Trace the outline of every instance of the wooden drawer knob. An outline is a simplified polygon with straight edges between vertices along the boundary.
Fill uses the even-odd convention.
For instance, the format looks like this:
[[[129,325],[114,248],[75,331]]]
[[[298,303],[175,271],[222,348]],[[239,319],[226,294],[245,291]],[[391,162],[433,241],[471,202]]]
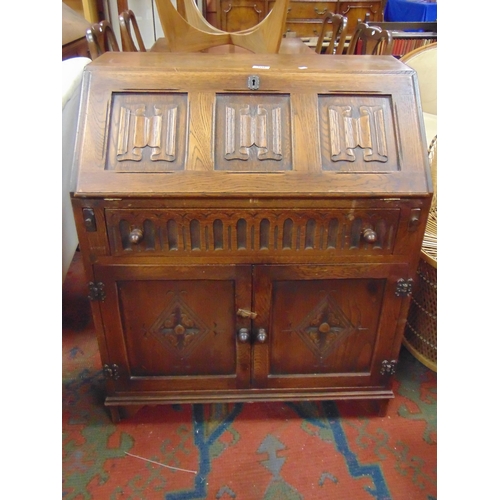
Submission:
[[[376,232],[371,228],[365,228],[363,232],[363,238],[366,242],[370,243],[374,243],[377,241],[378,237]]]
[[[140,229],[136,228],[131,231],[129,235],[129,239],[130,243],[135,244],[137,244],[142,240],[143,236],[143,231]]]

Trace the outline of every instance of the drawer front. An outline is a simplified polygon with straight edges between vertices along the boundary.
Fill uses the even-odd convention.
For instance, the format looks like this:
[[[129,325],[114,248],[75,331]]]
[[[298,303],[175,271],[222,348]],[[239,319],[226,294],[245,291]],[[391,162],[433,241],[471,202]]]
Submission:
[[[350,0],[339,2],[337,14],[338,13],[348,18],[347,27],[347,34],[352,36],[359,21],[364,21],[368,19],[370,21],[382,21],[382,7],[380,1],[357,1]]]
[[[105,217],[111,254],[116,256],[125,255],[143,256],[160,255],[199,257],[245,256],[278,257],[314,257],[334,255],[387,255],[393,253],[400,213],[399,208],[354,210],[348,208],[331,210],[286,210],[259,209],[255,210],[221,209],[165,209],[149,210],[109,209],[105,211]]]
[[[322,20],[327,11],[336,12],[337,8],[337,2],[305,2],[290,2],[287,19],[290,21],[297,19],[311,19]]]
[[[293,32],[298,37],[318,37],[321,31],[322,23],[311,20],[307,21],[299,22],[286,22],[286,32]]]

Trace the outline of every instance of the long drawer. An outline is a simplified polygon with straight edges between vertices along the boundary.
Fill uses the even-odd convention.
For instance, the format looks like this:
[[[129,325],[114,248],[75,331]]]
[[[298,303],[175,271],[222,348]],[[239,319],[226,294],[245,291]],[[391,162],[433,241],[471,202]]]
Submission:
[[[354,211],[350,209],[320,210],[256,210],[248,211],[215,209],[211,210],[169,209],[136,210],[122,209],[106,209],[105,217],[111,255],[188,255],[193,256],[263,254],[274,255],[309,255],[333,254],[348,255],[352,254],[381,255],[392,254],[401,211],[397,208]]]
[[[288,20],[303,19],[315,19],[322,20],[326,12],[330,11],[334,13],[337,11],[338,2],[307,2],[303,1],[295,2],[290,2],[287,18]]]

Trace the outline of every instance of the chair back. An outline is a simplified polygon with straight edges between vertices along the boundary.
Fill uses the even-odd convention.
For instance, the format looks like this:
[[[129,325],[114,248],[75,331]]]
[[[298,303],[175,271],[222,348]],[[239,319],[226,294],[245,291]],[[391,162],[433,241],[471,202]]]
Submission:
[[[92,24],[86,33],[86,38],[88,43],[91,59],[94,60],[105,52],[110,51],[120,51],[116,37],[109,22],[104,20],[97,23]]]
[[[329,44],[324,52],[326,54],[342,54],[345,42],[347,31],[346,33],[347,17],[327,11],[324,17],[320,34],[318,38],[317,44],[315,49],[316,53],[321,54],[324,40],[328,31],[332,31],[331,39]]]
[[[119,16],[119,22],[122,45],[122,50],[125,52],[146,52],[146,50],[134,12],[131,10],[123,11]],[[134,43],[134,34],[137,44]]]
[[[392,53],[393,40],[392,33],[388,30],[382,29],[377,26],[370,26],[365,23],[358,23],[355,31],[351,38],[347,52],[347,54],[353,55],[355,54],[368,55],[391,55]]]

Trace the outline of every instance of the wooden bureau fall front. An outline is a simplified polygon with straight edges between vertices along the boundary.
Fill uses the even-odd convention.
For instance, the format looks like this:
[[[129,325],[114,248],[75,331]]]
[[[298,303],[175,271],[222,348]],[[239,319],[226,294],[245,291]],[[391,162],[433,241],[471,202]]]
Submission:
[[[237,55],[130,53],[109,52],[85,67],[81,112],[76,151],[73,204],[107,388],[106,403],[115,422],[147,404],[240,401],[324,399],[377,399],[383,404],[393,397],[392,384],[432,192],[415,71],[390,56]]]

